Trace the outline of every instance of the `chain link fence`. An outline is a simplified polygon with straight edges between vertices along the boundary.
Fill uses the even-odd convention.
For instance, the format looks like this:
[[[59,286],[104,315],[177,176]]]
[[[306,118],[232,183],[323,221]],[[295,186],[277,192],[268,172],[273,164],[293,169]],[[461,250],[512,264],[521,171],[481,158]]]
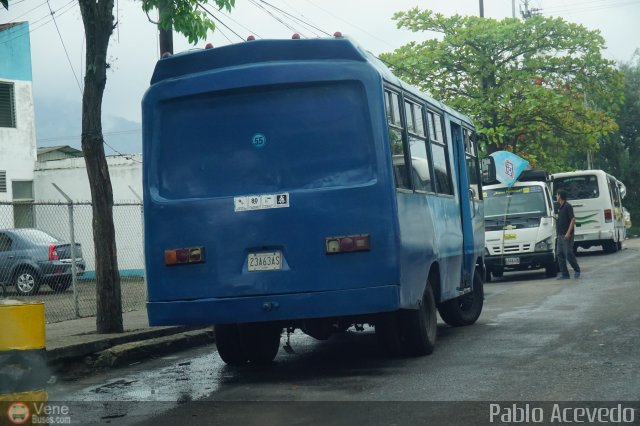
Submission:
[[[87,202],[71,203],[49,202],[0,202],[0,280],[8,297],[45,302],[46,320],[49,323],[96,315],[95,255],[92,224],[92,204]],[[125,312],[144,308],[147,297],[144,273],[142,204],[138,202],[114,204],[113,211],[119,269],[121,280],[122,307]]]

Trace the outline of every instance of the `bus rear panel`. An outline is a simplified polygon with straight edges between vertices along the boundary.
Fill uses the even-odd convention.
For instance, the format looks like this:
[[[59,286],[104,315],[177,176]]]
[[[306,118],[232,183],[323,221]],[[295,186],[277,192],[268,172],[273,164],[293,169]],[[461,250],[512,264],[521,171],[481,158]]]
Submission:
[[[226,68],[161,81],[152,86],[144,100],[145,140],[145,162],[151,165],[145,173],[145,218],[146,234],[146,256],[149,285],[149,314],[153,325],[248,322],[364,314],[399,309],[395,210],[385,165],[376,148],[384,143],[374,124],[385,111],[365,108],[370,97],[381,96],[370,88],[381,86],[381,80],[362,62],[357,62],[347,70],[329,66],[315,59],[315,72],[309,73],[309,63],[304,66],[284,62],[280,64],[266,63],[243,72]],[[200,254],[199,261],[170,262],[186,252]]]

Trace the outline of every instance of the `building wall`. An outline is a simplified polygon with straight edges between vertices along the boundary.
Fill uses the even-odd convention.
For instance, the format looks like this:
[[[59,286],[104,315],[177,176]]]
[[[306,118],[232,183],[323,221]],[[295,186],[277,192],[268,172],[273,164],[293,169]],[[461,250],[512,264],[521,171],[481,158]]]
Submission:
[[[29,26],[27,22],[22,22],[15,25],[7,25],[0,28],[0,79],[11,80],[32,81],[32,71],[30,45]]]
[[[36,156],[35,118],[31,76],[31,64],[29,34],[29,28],[27,23],[21,23],[0,31],[0,81],[6,83],[12,83],[14,87],[16,120],[16,128],[0,127],[0,170],[5,170],[7,178],[7,192],[0,194],[0,201],[9,201],[13,200],[12,181],[21,180],[33,181]],[[9,222],[13,222],[11,218],[3,218]]]
[[[127,156],[131,159],[117,156],[107,157],[113,190],[114,204],[114,221],[118,254],[118,264],[121,275],[141,275],[144,267],[143,246],[143,223],[141,202],[129,187],[133,188],[138,195],[142,196],[142,183],[141,154]],[[91,200],[91,196],[84,158],[74,158],[61,160],[37,162],[34,182],[35,204],[44,202],[63,203],[67,202],[63,195],[51,183],[55,183],[75,203],[73,217],[75,241],[82,244],[83,256],[87,264],[88,276],[95,270],[95,260],[92,229],[92,208],[88,204]],[[36,227],[64,239],[70,239],[69,224],[69,207],[62,204],[36,206],[34,214]]]

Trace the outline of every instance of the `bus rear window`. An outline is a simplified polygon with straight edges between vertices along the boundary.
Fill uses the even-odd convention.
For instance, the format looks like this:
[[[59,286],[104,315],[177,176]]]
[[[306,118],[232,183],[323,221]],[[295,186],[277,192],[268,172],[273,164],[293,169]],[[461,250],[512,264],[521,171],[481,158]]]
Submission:
[[[160,130],[157,156],[159,163],[156,174],[159,194],[166,199],[198,198],[266,193],[289,190],[358,185],[372,181],[374,176],[375,155],[371,125],[364,88],[357,82],[336,83],[299,86],[289,85],[180,98],[161,104],[159,108],[158,123]]]
[[[554,190],[563,189],[567,192],[569,200],[584,199],[591,199],[599,197],[599,192],[597,176],[593,175],[583,175],[581,176],[574,176],[562,178],[556,178],[554,181]]]

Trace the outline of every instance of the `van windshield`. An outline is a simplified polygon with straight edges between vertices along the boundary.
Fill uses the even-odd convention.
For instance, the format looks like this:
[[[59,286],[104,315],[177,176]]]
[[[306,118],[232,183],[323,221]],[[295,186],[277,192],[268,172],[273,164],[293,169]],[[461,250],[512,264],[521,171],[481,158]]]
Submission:
[[[523,186],[525,187],[488,189],[484,191],[484,205],[485,217],[489,218],[494,217],[523,215],[527,214],[540,216],[545,215],[546,209],[543,188],[538,186]]]
[[[581,175],[579,176],[573,176],[554,179],[553,183],[554,185],[554,194],[559,189],[564,189],[567,193],[568,200],[599,198],[598,178],[594,175]]]

